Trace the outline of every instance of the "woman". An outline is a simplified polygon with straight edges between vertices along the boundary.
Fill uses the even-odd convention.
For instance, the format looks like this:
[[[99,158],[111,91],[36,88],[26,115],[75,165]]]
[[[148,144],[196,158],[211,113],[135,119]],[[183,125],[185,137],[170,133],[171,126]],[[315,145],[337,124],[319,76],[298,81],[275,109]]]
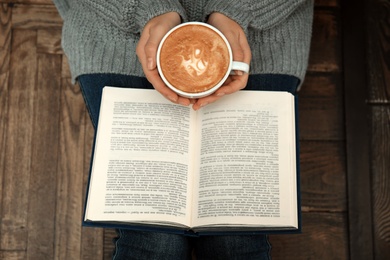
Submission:
[[[53,0],[64,20],[62,45],[69,62],[73,81],[79,83],[94,126],[97,126],[102,88],[106,85],[139,88],[154,88],[172,102],[184,105],[192,104],[195,110],[242,89],[286,91],[294,93],[303,81],[307,66],[310,42],[313,11],[313,0],[245,0],[241,1],[225,0],[146,0],[142,1],[132,0],[125,1],[115,0]],[[232,47],[234,60],[246,62],[251,66],[250,74],[230,76],[223,86],[210,96],[195,100],[180,97],[164,85],[156,69],[156,60],[157,46],[166,32],[175,26],[185,21],[197,21],[206,22],[218,28],[226,37]],[[118,237],[115,243],[114,259],[190,259],[193,251],[197,259],[270,259],[270,247],[266,235],[220,236],[209,236],[198,238],[189,238],[181,235],[125,230],[118,230]]]

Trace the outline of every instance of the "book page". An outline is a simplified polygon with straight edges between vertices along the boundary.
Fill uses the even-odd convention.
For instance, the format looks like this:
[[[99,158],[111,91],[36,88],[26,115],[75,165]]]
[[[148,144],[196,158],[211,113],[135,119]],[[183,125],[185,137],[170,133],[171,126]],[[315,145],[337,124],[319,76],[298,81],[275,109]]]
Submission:
[[[192,155],[189,150],[190,116],[190,108],[174,104],[164,98],[154,90],[121,89],[105,87],[98,127],[98,133],[95,152],[86,212],[86,219],[104,221],[131,221],[135,220],[150,221],[177,221],[188,225],[189,217],[188,205],[190,198],[187,194],[191,192],[188,162]]]
[[[195,191],[199,196],[194,203],[196,214],[193,225],[229,224],[240,224],[274,226],[292,225],[297,224],[296,158],[295,135],[294,100],[292,94],[281,92],[250,91],[242,91],[229,96],[201,109],[198,123],[201,127],[200,165],[198,183]]]

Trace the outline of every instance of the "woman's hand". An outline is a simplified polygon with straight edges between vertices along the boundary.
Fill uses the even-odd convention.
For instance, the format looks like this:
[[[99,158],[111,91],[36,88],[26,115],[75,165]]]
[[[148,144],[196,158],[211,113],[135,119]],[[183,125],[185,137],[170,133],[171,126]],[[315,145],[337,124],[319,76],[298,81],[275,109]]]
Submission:
[[[165,85],[160,76],[157,69],[156,60],[158,45],[166,33],[181,22],[181,18],[179,14],[175,12],[170,12],[151,19],[145,26],[143,30],[138,44],[136,49],[136,53],[141,64],[146,77],[150,83],[154,86],[154,88],[170,101],[184,105],[188,105],[192,102],[187,98],[180,97]]]
[[[233,57],[233,61],[240,61],[245,63],[250,64],[251,58],[251,51],[245,34],[243,30],[240,25],[235,22],[235,21],[220,13],[212,13],[209,17],[207,22],[221,31],[225,36],[229,42],[232,49]],[[224,84],[216,92],[211,95],[197,100],[193,105],[193,109],[197,110],[202,107],[206,105],[216,101],[224,95],[233,93],[245,88],[248,80],[249,75],[240,71],[236,71],[234,75],[230,75]]]

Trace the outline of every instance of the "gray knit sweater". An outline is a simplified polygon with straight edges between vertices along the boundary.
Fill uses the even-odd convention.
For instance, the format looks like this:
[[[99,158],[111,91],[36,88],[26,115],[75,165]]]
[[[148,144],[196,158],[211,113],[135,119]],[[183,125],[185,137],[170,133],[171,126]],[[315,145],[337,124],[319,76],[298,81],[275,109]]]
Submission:
[[[284,74],[296,76],[303,81],[307,67],[311,35],[313,8],[313,0],[151,0],[53,0],[64,22],[62,40],[62,46],[69,61],[73,82],[79,75],[95,73],[113,73],[138,76],[144,76],[141,66],[136,56],[135,50],[142,30],[147,21],[156,16],[171,11],[177,11],[181,16],[183,21],[206,21],[209,14],[216,12],[223,13],[241,25],[247,36],[252,51],[251,74]]]

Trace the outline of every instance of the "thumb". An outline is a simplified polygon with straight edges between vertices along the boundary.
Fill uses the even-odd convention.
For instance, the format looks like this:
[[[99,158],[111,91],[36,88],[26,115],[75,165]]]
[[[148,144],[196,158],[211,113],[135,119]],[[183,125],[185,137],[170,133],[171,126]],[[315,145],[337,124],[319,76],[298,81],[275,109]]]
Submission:
[[[237,40],[233,40],[229,42],[232,52],[233,56],[233,61],[245,62],[245,53],[242,47]],[[234,74],[239,75],[243,75],[243,72],[239,70],[238,70],[234,72],[236,73]]]
[[[231,37],[228,40],[232,50],[233,57],[233,61],[243,62],[249,65],[251,60],[251,52],[250,47],[244,34],[237,34],[239,35],[235,35],[235,37]],[[245,73],[242,71],[239,70],[235,71],[236,75],[242,75]]]
[[[158,47],[161,41],[161,40],[165,34],[165,31],[159,30],[153,30],[151,29],[149,36],[150,36],[148,40],[145,45],[145,54],[147,62],[147,69],[152,70],[156,68],[156,60]]]
[[[230,44],[233,56],[233,60],[243,62],[245,57],[244,51],[243,50],[239,42],[235,39],[230,41],[229,40],[229,45]]]

